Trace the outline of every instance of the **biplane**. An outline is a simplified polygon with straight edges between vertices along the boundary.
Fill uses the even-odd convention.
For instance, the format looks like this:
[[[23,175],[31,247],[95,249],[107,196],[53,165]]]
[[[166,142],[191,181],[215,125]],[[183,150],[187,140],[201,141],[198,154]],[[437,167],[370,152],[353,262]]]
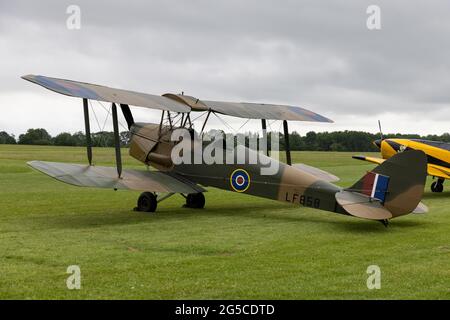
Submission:
[[[381,164],[386,160],[399,153],[411,150],[421,150],[427,155],[427,172],[433,179],[437,178],[438,179],[431,184],[431,192],[443,192],[443,184],[446,179],[450,179],[450,143],[418,139],[404,139],[388,138],[384,139],[381,130],[381,126],[379,122],[380,134],[380,139],[375,140],[373,144],[379,148],[382,158],[373,157],[369,157],[361,155],[353,156],[354,159],[362,160],[377,164]]]
[[[427,212],[427,207],[420,203],[426,178],[426,155],[421,151],[409,151],[394,156],[366,174],[350,188],[342,188],[332,183],[340,179],[320,169],[303,164],[292,164],[289,141],[288,121],[332,122],[330,119],[303,108],[293,106],[242,102],[238,103],[202,100],[187,95],[170,93],[159,96],[74,81],[27,74],[24,79],[61,94],[82,99],[83,104],[88,164],[78,164],[36,161],[27,162],[30,166],[60,181],[77,186],[136,190],[143,191],[137,201],[136,211],[154,212],[160,202],[175,194],[181,194],[185,199],[185,208],[203,208],[205,204],[205,187],[214,187],[230,191],[261,197],[351,216],[381,221],[386,225],[389,219],[413,212]],[[241,144],[233,145],[222,144],[215,147],[227,157],[232,151],[233,163],[174,163],[171,152],[182,143],[194,145],[200,136],[194,129],[191,114],[202,111],[205,115],[201,134],[211,114],[218,116],[226,115],[250,119],[260,119],[263,135],[267,135],[266,120],[281,120],[283,125],[286,155],[286,164],[269,156],[268,152],[258,152],[257,163],[239,163],[237,156],[257,152]],[[115,156],[116,168],[94,165],[90,128],[89,99],[111,103],[111,110],[115,141]],[[122,168],[117,106],[121,109],[131,135],[130,155],[153,169],[148,171]],[[134,121],[130,106],[157,109],[161,111],[160,123],[143,123]],[[171,134],[180,128],[189,131],[189,137],[173,141]],[[277,167],[276,172],[270,175],[262,174],[261,169],[265,166]],[[202,144],[201,148],[209,147]]]

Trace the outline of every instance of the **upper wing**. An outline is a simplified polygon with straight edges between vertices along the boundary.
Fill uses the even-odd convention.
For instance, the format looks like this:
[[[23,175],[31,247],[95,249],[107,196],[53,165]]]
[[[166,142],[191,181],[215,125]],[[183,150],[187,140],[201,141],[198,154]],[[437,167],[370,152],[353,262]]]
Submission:
[[[450,179],[450,169],[438,165],[432,164],[428,164],[428,175],[442,178],[446,179]]]
[[[166,97],[119,89],[109,87],[86,83],[69,80],[53,78],[37,75],[27,75],[22,77],[24,79],[42,86],[58,93],[70,96],[94,100],[117,103],[163,110],[167,110],[177,112],[190,112],[190,107],[172,99]]]
[[[70,96],[94,100],[144,107],[177,112],[202,111],[211,110],[223,114],[242,118],[263,119],[326,122],[334,122],[329,119],[306,109],[294,106],[240,102],[240,103],[216,101],[203,101],[190,96],[174,94],[165,94],[161,96],[113,88],[87,83],[55,78],[47,77],[39,75],[26,75],[21,78],[42,86],[58,93]]]
[[[360,160],[362,160],[377,164],[380,164],[384,162],[386,160],[384,159],[373,157],[368,157],[359,155],[357,156],[352,156],[352,158]]]
[[[112,167],[94,166],[65,163],[36,161],[32,161],[27,163],[32,167],[60,181],[70,184],[78,186],[119,189],[123,189],[158,192],[193,193],[204,192],[205,190],[191,181],[175,175],[157,171],[144,171],[129,169],[122,170],[122,177],[118,179],[116,168]]]
[[[211,101],[202,101],[208,108],[219,113],[232,116],[244,118],[259,119],[287,120],[300,121],[323,122],[333,122],[332,120],[306,109],[299,107],[283,105],[265,104],[259,103],[233,102]]]

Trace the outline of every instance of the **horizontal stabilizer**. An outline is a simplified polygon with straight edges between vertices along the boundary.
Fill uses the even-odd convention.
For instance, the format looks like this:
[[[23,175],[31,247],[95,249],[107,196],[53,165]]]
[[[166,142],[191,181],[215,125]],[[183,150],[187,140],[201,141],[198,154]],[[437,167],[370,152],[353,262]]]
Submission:
[[[383,206],[381,202],[364,195],[358,193],[347,191],[342,191],[336,194],[336,199],[339,205],[340,205],[345,209],[347,213],[357,217],[375,220],[381,220],[388,219],[392,218],[392,214]],[[428,207],[421,202],[420,202],[416,208],[412,213],[417,214],[423,214],[428,212]]]
[[[336,182],[340,180],[338,177],[332,174],[320,169],[300,163],[295,163],[297,164],[292,164],[292,167],[308,173],[316,177],[321,180],[323,180],[329,182]]]
[[[354,192],[346,191],[342,191],[335,194],[337,203],[342,206],[346,212],[354,216],[367,219],[376,220],[382,220],[389,219],[393,217],[392,213],[383,206],[381,202],[373,199],[368,196]]]
[[[121,178],[118,178],[116,168],[112,167],[81,165],[83,164],[75,164],[54,162],[32,161],[27,164],[35,169],[48,175],[60,181],[77,186],[117,189],[123,189],[144,191],[157,192],[192,193],[204,192],[205,190],[199,186],[181,177],[166,173],[157,171],[145,171],[129,169],[123,169]]]

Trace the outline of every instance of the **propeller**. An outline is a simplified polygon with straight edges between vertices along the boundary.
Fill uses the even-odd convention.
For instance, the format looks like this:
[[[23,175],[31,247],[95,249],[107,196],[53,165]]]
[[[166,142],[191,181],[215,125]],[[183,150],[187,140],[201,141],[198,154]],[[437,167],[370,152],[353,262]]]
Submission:
[[[383,135],[382,131],[381,124],[380,120],[378,120],[379,131],[380,135],[380,140],[383,140]]]
[[[380,139],[376,140],[373,142],[377,147],[381,149],[381,144],[383,140],[383,135],[382,131],[381,124],[380,120],[378,120],[379,131],[380,135]]]

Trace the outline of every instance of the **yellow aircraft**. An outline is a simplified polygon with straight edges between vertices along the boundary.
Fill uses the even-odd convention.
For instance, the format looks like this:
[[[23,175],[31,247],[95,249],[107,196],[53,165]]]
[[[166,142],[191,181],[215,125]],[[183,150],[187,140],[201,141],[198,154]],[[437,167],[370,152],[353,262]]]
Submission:
[[[379,122],[381,138],[373,142],[380,150],[382,158],[359,156],[353,156],[354,159],[363,160],[378,164],[383,162],[398,153],[409,150],[421,150],[427,155],[427,171],[428,175],[438,179],[431,184],[431,192],[442,192],[445,179],[450,179],[450,143],[436,141],[432,141],[420,139],[383,139],[380,123]]]

